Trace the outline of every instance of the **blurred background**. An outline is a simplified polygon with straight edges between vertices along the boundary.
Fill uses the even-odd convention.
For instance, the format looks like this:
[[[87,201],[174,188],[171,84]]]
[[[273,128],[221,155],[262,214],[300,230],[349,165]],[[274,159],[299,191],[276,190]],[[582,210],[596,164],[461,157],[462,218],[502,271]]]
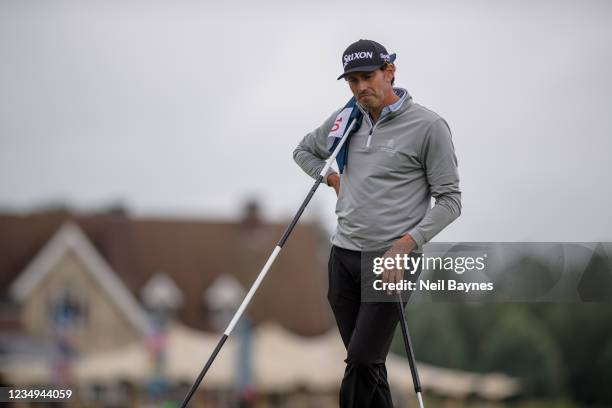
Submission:
[[[434,239],[441,242],[488,241],[610,242],[612,233],[610,165],[612,72],[612,4],[608,1],[537,1],[327,2],[85,1],[0,1],[0,382],[4,385],[64,385],[76,391],[68,406],[135,407],[173,407],[181,399],[312,183],[291,159],[296,143],[351,97],[346,83],[335,79],[341,70],[341,52],[357,38],[375,39],[397,54],[396,84],[409,90],[415,101],[441,114],[450,124],[459,165],[463,203],[462,216]],[[603,407],[612,405],[612,310],[607,303],[492,304],[413,304],[407,311],[428,407]],[[333,190],[320,188],[230,342],[215,363],[191,406],[212,407],[334,407],[342,374],[344,353],[326,299],[326,263],[335,220]],[[416,405],[399,335],[387,362],[397,407]]]

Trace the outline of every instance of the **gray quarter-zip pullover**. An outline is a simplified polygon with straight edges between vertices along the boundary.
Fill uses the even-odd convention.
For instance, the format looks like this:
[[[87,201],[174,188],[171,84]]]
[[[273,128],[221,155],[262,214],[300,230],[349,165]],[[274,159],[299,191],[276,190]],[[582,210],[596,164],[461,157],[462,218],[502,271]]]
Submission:
[[[335,246],[358,251],[378,250],[390,247],[394,241],[408,233],[416,241],[418,249],[459,216],[461,211],[461,196],[456,158],[449,128],[445,120],[435,113],[412,101],[412,97],[404,89],[396,88],[396,93],[406,96],[400,106],[386,111],[374,125],[366,112],[360,128],[350,139],[347,164],[342,175],[336,209],[338,224],[331,241]],[[313,178],[317,178],[331,152],[327,151],[327,137],[340,110],[331,115],[322,125],[305,136],[294,151],[293,156],[298,165]],[[435,198],[435,205],[431,208],[431,197]]]

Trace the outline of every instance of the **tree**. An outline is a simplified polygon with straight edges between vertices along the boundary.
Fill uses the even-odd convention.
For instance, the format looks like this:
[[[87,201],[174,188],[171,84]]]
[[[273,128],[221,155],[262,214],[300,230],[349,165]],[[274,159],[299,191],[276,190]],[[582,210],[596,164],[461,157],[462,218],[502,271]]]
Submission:
[[[482,346],[482,366],[484,371],[500,371],[519,378],[523,380],[523,388],[526,394],[542,396],[557,395],[561,389],[563,375],[559,349],[549,332],[527,313],[521,309],[507,309],[502,312],[496,325],[492,327]]]

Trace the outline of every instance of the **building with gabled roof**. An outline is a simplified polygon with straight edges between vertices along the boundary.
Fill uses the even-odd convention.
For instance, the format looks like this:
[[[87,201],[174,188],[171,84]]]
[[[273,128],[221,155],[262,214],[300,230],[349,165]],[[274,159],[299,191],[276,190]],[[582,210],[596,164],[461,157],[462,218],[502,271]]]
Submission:
[[[284,225],[263,222],[257,215],[256,209],[252,207],[242,221],[232,222],[131,218],[123,214],[77,215],[63,212],[22,215],[0,214],[0,297],[3,307],[1,323],[5,329],[21,327],[23,331],[44,336],[50,329],[44,327],[53,303],[62,299],[68,303],[72,302],[75,310],[85,322],[90,333],[82,344],[105,344],[100,330],[110,330],[118,335],[110,336],[122,343],[148,332],[147,298],[165,296],[176,304],[170,308],[175,318],[187,326],[204,331],[218,331],[217,324],[213,322],[215,310],[205,298],[206,291],[221,277],[230,276],[248,289],[282,233]],[[334,326],[325,297],[326,288],[325,261],[321,247],[328,243],[316,224],[298,224],[246,313],[252,322],[272,321],[299,335],[320,335]]]

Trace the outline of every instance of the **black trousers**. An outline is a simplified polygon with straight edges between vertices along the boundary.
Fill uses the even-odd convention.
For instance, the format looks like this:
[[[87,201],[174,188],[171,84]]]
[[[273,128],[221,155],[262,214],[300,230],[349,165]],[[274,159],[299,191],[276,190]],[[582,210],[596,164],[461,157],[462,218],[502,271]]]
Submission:
[[[393,404],[387,377],[385,362],[400,315],[397,302],[362,302],[361,296],[362,274],[362,253],[333,246],[329,256],[328,273],[329,282],[328,299],[334,314],[341,337],[347,350],[346,367],[340,390],[340,408],[392,408]],[[408,299],[403,298],[404,307]]]

